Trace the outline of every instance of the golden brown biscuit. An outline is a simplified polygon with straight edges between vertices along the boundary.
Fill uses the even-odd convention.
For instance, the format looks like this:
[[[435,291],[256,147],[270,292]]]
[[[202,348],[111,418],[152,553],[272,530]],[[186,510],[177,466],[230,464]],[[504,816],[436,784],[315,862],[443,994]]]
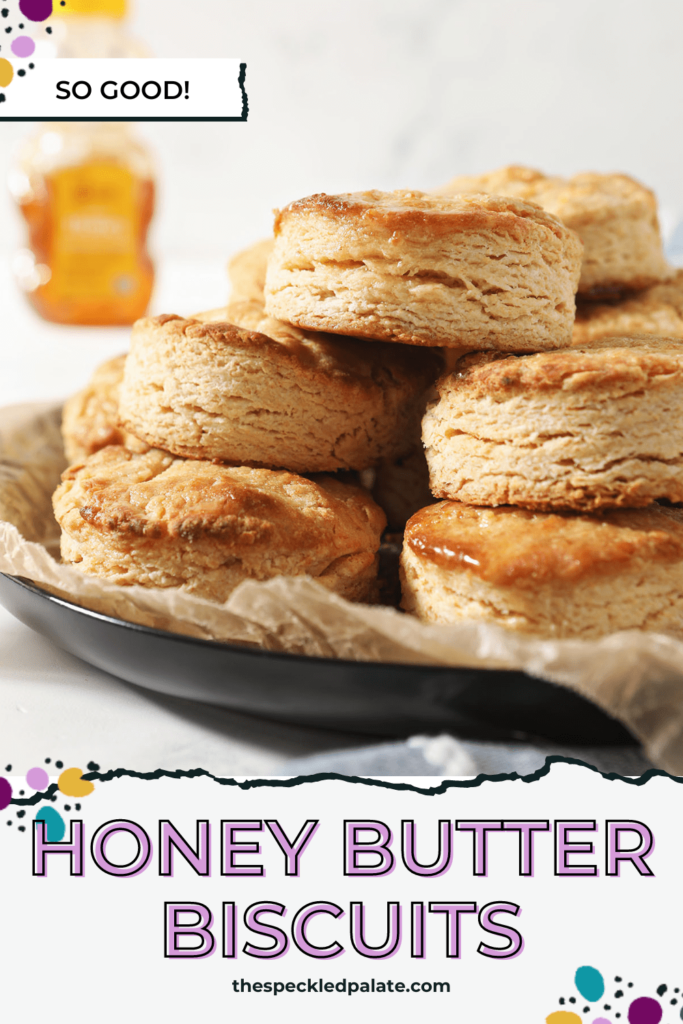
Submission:
[[[241,580],[307,575],[349,600],[372,600],[375,592],[377,553],[386,518],[364,489],[324,476],[309,480],[285,471],[220,466],[209,462],[178,459],[154,448],[140,455],[120,446],[110,446],[66,471],[52,501],[62,532],[62,559],[85,572],[124,585],[182,587],[185,591],[215,601],[224,601]]]
[[[573,344],[581,346],[605,337],[625,336],[639,334],[647,334],[683,338],[683,270],[678,270],[670,282],[655,285],[639,293],[608,303],[585,302],[578,305],[573,332]]]
[[[593,639],[621,629],[683,632],[683,510],[655,506],[642,510],[620,510],[598,515],[536,513],[515,508],[481,508],[445,501],[418,512],[407,524],[402,557],[403,607],[426,622],[454,623],[470,619],[544,637]]]
[[[578,291],[582,293],[607,290],[641,289],[670,277],[672,270],[664,256],[657,217],[657,203],[653,193],[631,177],[621,174],[580,173],[570,178],[549,177],[531,168],[511,166],[481,175],[456,177],[435,192],[440,195],[457,195],[483,192],[516,197],[538,204],[577,233],[585,247]]]
[[[62,433],[66,455],[69,462],[77,462],[110,444],[123,444],[135,450],[145,450],[148,446],[133,435],[120,427],[118,414],[119,392],[126,358],[125,354],[108,361],[97,368],[86,388],[71,397],[64,405],[62,423]]]
[[[392,460],[381,460],[375,469],[366,472],[373,474],[369,489],[374,499],[386,514],[389,530],[402,532],[408,519],[420,509],[436,500],[431,495],[429,484],[429,473],[422,444],[420,443],[403,458]]]
[[[530,352],[569,344],[582,249],[577,236],[535,205],[493,196],[443,197],[414,192],[367,192],[343,195],[316,195],[294,202],[276,215],[274,247],[266,279],[266,308],[269,314],[303,328],[415,345]]]
[[[231,258],[228,264],[228,273],[231,289],[229,302],[257,300],[262,301],[263,296],[267,263],[274,244],[273,239],[269,238],[260,241],[241,251]]]
[[[438,400],[429,406],[422,424],[433,495],[479,505],[517,505],[531,509],[641,507],[660,497],[683,502],[683,340],[644,337],[603,339],[585,347],[525,356],[497,357],[485,354],[462,357],[455,373],[443,376],[437,383]]]
[[[436,354],[302,331],[265,316],[261,303],[231,304],[228,316],[237,323],[209,322],[166,316],[143,319],[135,324],[121,392],[120,415],[124,425],[150,444],[182,456],[286,468],[296,472],[333,471],[339,469],[364,469],[384,457],[398,457],[412,446],[426,402],[426,391],[438,374],[441,364]]]

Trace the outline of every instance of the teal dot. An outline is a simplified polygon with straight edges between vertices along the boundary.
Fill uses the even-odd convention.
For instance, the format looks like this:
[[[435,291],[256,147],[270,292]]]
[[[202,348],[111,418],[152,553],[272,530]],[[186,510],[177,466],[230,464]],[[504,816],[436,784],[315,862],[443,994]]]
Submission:
[[[593,1002],[597,1001],[603,996],[605,989],[604,980],[600,972],[595,968],[588,966],[583,966],[577,969],[575,976],[575,984],[580,994],[587,1000]]]
[[[63,839],[66,830],[64,821],[60,814],[53,808],[49,806],[45,806],[35,815],[35,820],[43,820],[46,824],[47,840],[50,842],[58,842]]]

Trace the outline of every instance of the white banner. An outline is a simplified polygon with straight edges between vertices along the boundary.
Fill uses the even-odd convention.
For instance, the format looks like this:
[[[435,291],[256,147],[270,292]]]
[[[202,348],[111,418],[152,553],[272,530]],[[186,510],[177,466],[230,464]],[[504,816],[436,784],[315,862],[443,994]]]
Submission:
[[[245,83],[246,65],[237,59],[83,58],[43,59],[33,61],[30,70],[14,77],[10,85],[4,89],[4,101],[0,109],[0,120],[117,120],[124,121],[247,120],[248,102]]]
[[[433,779],[387,784],[374,780],[217,780],[203,773],[137,777],[89,774],[93,789],[69,768],[44,793],[32,795],[25,779],[4,780],[7,803],[0,815],[0,867],[3,889],[0,941],[5,1019],[28,1022],[214,1019],[362,1021],[424,1017],[484,1024],[675,1024],[683,1005],[676,925],[683,831],[680,781],[656,772],[635,781],[602,776],[591,768],[560,761],[532,776],[448,782],[435,787]]]

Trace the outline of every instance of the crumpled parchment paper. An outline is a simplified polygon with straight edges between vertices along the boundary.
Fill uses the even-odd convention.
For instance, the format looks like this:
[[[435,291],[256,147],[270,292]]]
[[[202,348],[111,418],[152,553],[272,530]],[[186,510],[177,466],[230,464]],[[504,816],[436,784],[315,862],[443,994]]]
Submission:
[[[58,563],[59,529],[52,516],[51,497],[65,464],[59,428],[61,409],[55,405],[24,405],[0,409],[0,572],[25,577],[80,604],[134,622],[194,636],[316,656],[520,670],[574,689],[623,722],[643,743],[650,760],[673,774],[683,774],[683,641],[672,636],[628,630],[594,641],[538,639],[471,621],[449,626],[424,624],[391,608],[352,604],[305,577],[242,582],[223,606],[175,590],[117,586]]]

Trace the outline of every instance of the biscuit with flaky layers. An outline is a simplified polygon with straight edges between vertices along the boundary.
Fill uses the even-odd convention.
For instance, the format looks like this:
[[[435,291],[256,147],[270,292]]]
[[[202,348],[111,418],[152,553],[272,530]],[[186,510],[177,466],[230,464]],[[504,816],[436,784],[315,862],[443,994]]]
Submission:
[[[263,299],[267,262],[273,247],[273,239],[269,238],[260,241],[241,251],[231,258],[228,264],[228,275],[231,288],[229,302],[237,302]]]
[[[654,194],[635,179],[623,174],[580,173],[570,178],[549,177],[534,169],[513,165],[480,175],[456,177],[435,192],[440,195],[458,195],[483,192],[520,198],[538,204],[578,234],[584,246],[584,252],[578,291],[584,293],[646,288],[671,276],[672,270],[664,256],[657,214],[657,203]]]
[[[225,312],[232,322],[165,316],[143,319],[135,324],[120,397],[120,418],[125,427],[150,444],[181,456],[310,472],[365,469],[385,457],[399,457],[412,447],[426,403],[426,393],[440,372],[441,363],[437,354],[305,331],[267,317],[260,302],[233,303]]]
[[[343,195],[314,195],[291,204],[276,215],[274,248],[268,264],[265,293],[267,313],[303,328],[414,345],[478,350],[535,351],[570,344],[582,248],[576,235],[535,205],[514,199],[480,195],[447,197],[407,191],[388,192],[370,191]]]
[[[306,479],[285,471],[220,466],[209,462],[178,459],[154,448],[141,455],[120,446],[107,447],[64,473],[52,502],[62,531],[61,548],[63,560],[87,573],[124,585],[176,588],[215,601],[224,601],[243,579],[263,580],[278,576],[308,575],[332,591],[351,600],[373,600],[376,589],[377,553],[386,518],[364,489],[327,477]]]
[[[524,356],[493,357],[485,354],[462,357],[455,372],[441,377],[437,384],[438,399],[429,406],[422,423],[432,494],[478,505],[515,505],[535,509],[566,508],[584,510],[617,507],[644,507],[659,498],[683,502],[683,340],[643,337],[603,339],[585,347]]]
[[[567,513],[538,513],[515,508],[481,508],[445,501],[418,512],[407,524],[401,562],[403,608],[424,621],[450,624],[469,619],[547,638],[594,639],[624,629],[683,633],[683,510],[656,506],[641,510],[617,510],[598,515]]]
[[[122,380],[126,356],[123,354],[102,364],[95,371],[86,387],[70,398],[64,405],[62,419],[62,434],[66,457],[72,463],[81,460],[108,445],[123,444],[135,450],[145,450],[148,446],[119,425],[119,391]]]
[[[573,332],[573,344],[579,346],[589,344],[602,338],[640,334],[683,338],[683,270],[677,270],[671,281],[655,285],[640,292],[610,303],[584,302],[578,306]]]

